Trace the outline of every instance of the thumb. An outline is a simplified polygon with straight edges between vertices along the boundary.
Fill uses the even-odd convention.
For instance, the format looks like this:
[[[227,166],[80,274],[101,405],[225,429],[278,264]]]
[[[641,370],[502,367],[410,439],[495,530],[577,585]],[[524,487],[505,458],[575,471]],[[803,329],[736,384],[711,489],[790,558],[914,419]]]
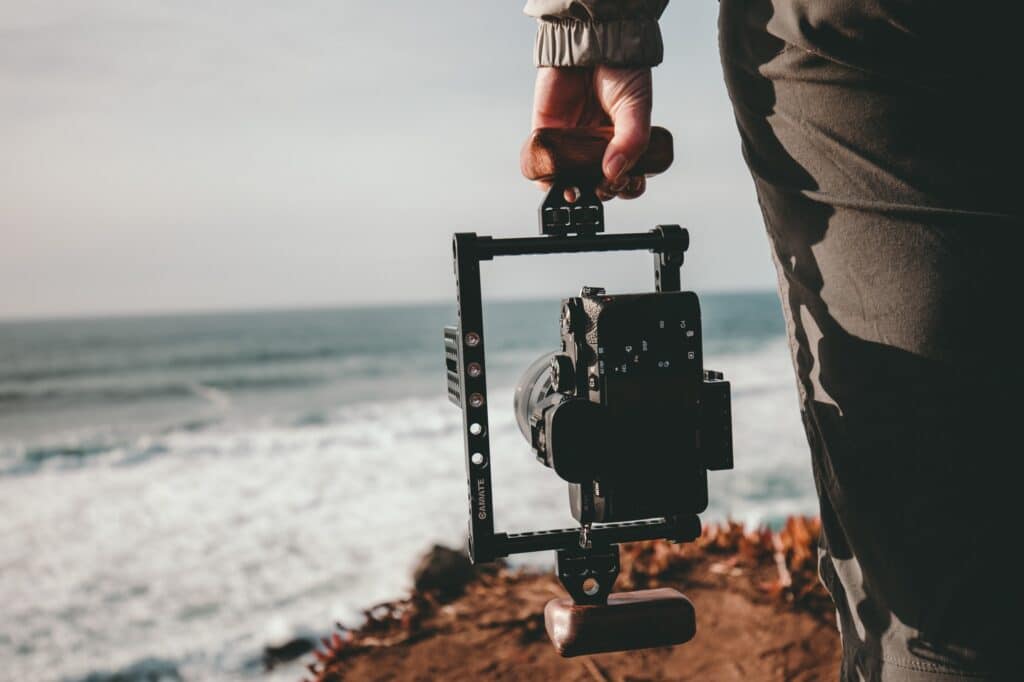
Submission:
[[[650,139],[650,126],[649,117],[644,117],[632,110],[625,113],[613,119],[614,134],[606,150],[602,165],[604,174],[610,183],[620,182],[637,162],[647,147]]]
[[[603,172],[610,184],[621,181],[647,148],[650,138],[652,99],[650,73],[649,69],[607,69],[613,73],[600,74],[599,92],[614,128],[614,134],[605,152],[602,163]]]

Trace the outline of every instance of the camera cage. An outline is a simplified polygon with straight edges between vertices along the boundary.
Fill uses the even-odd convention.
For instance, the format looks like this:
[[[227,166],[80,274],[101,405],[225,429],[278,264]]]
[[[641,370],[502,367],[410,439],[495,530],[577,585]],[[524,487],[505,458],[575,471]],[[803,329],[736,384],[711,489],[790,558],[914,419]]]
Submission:
[[[557,552],[557,576],[577,604],[604,604],[619,572],[617,543],[663,539],[679,542],[691,541],[700,535],[700,520],[696,514],[557,529],[508,533],[495,531],[485,354],[480,263],[497,257],[648,250],[654,254],[655,292],[680,292],[680,272],[689,243],[689,232],[677,225],[659,225],[645,233],[603,234],[603,207],[590,187],[578,193],[575,203],[565,200],[564,191],[568,185],[556,182],[539,208],[540,237],[494,238],[473,233],[455,233],[452,244],[457,289],[458,324],[444,329],[449,400],[462,410],[464,447],[470,513],[468,551],[473,563],[488,562],[515,554],[552,550]]]

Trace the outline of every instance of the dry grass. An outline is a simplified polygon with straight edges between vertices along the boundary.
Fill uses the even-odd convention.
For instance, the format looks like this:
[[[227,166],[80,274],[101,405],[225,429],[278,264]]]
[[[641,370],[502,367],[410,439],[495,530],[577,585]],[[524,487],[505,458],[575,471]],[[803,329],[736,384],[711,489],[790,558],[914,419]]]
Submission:
[[[775,602],[788,609],[807,611],[819,616],[832,613],[830,598],[817,579],[817,540],[821,523],[815,518],[790,517],[780,531],[774,532],[766,528],[748,529],[736,522],[708,525],[694,542],[682,544],[654,541],[624,545],[621,550],[621,571],[617,586],[620,591],[685,583],[694,571],[730,579],[747,578],[760,599]],[[438,633],[438,617],[459,606],[444,604],[432,593],[417,593],[404,600],[379,605],[365,611],[366,623],[354,631],[339,624],[331,637],[323,639],[308,670],[317,682],[334,682],[341,679],[345,661],[376,649],[412,643]],[[501,567],[480,571],[468,589],[471,594],[484,592],[498,596],[512,594],[518,587],[518,574]],[[526,609],[500,621],[478,623],[479,628],[506,627],[519,629],[524,642],[542,638],[544,632],[542,615]]]

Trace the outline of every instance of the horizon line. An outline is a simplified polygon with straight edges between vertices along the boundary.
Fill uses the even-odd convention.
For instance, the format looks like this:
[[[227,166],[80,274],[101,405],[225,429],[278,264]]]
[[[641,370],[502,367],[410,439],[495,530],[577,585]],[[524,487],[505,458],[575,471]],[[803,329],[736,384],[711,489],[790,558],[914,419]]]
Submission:
[[[178,317],[192,317],[224,315],[351,310],[379,308],[405,308],[420,305],[428,306],[455,305],[454,296],[450,298],[409,299],[360,302],[327,302],[306,304],[302,303],[271,305],[251,305],[217,306],[194,308],[185,307],[162,310],[141,310],[51,313],[20,315],[0,315],[0,325],[8,324],[157,318]],[[737,287],[704,290],[704,295],[776,294],[777,290],[773,288]],[[495,295],[485,303],[514,303],[539,302],[557,299],[561,297]]]

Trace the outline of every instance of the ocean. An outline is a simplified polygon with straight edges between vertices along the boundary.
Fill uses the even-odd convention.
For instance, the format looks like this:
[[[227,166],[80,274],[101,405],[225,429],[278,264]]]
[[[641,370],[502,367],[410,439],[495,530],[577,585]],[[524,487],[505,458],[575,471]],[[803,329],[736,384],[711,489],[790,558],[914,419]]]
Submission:
[[[467,515],[460,412],[446,400],[441,326],[456,322],[454,305],[434,305],[0,323],[0,680],[294,680],[302,675],[301,662],[265,673],[261,661],[262,647],[298,636],[321,636],[337,622],[357,626],[364,608],[407,593],[416,559],[434,543],[463,544]],[[789,514],[814,514],[817,507],[779,304],[775,293],[703,294],[705,366],[723,371],[732,383],[736,469],[710,473],[710,508],[703,518],[777,524]],[[559,301],[498,302],[485,308],[496,525],[502,531],[572,526],[565,485],[536,461],[515,425],[511,404],[514,381],[529,362],[557,345]],[[550,554],[520,558],[541,567],[552,565]]]

